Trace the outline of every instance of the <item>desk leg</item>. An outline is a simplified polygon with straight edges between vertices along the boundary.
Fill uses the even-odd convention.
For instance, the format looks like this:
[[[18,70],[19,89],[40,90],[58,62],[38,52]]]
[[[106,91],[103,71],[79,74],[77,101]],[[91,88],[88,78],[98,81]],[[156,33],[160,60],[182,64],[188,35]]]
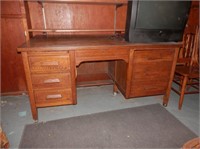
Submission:
[[[163,106],[165,106],[166,107],[168,103],[171,89],[172,84],[174,76],[176,64],[178,55],[179,48],[175,49],[174,50],[174,56],[172,65],[171,70],[169,81],[166,92],[163,98]]]
[[[77,103],[77,99],[76,86],[76,82],[77,74],[76,70],[75,57],[75,52],[73,51],[71,51],[69,52],[70,56],[70,62],[71,76],[72,91],[72,95],[73,103],[75,106]]]
[[[31,108],[32,116],[34,120],[38,120],[38,114],[34,98],[33,88],[32,85],[32,81],[30,71],[29,65],[27,52],[22,52],[22,57],[25,73],[27,85],[29,96],[30,104]]]
[[[118,93],[118,88],[116,84],[117,83],[114,83],[113,88],[113,94],[115,97]]]
[[[29,90],[29,98],[31,109],[33,119],[36,121],[38,120],[38,113],[37,108],[35,103],[33,91],[30,89]],[[30,87],[29,86],[29,88],[30,88]]]
[[[36,122],[38,119],[38,115],[37,108],[35,107],[31,107],[32,115],[33,118]]]
[[[113,82],[114,80],[113,89],[113,94],[115,97],[118,93],[118,88],[115,81],[117,80],[116,76],[117,72],[117,61],[114,61],[114,78]]]

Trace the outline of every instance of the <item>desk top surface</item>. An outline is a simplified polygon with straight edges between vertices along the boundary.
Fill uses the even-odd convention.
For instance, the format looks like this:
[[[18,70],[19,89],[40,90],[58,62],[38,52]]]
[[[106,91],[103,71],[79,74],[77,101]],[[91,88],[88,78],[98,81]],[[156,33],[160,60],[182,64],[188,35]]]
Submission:
[[[84,36],[86,35],[72,36],[64,36],[60,35],[58,36],[36,36],[25,43],[17,49],[19,52],[26,51],[49,51],[55,50],[53,51],[68,50],[92,49],[105,48],[112,47],[120,47],[129,48],[143,47],[143,48],[151,46],[154,47],[168,46],[173,47],[180,47],[181,43],[180,42],[176,43],[177,42],[157,43],[130,43],[124,40],[124,38],[119,36],[108,36],[102,35],[94,36]]]

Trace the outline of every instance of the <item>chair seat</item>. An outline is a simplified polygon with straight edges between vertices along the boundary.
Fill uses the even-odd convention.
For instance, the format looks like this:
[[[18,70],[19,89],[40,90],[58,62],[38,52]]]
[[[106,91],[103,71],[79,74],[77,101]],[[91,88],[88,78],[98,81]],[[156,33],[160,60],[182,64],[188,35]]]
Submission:
[[[191,67],[187,66],[177,66],[175,72],[176,73],[180,75],[189,77],[190,78],[198,78],[199,76],[199,69],[198,68],[196,69],[192,68],[191,70]]]

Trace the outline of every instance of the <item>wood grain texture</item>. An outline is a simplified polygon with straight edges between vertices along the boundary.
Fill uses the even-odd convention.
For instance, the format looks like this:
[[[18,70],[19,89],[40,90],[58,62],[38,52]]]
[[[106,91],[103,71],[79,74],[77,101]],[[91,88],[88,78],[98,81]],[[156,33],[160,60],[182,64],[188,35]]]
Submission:
[[[76,65],[78,65],[82,62],[89,61],[98,61],[115,60],[125,60],[127,63],[128,59],[128,54],[129,50],[125,48],[112,48],[114,49],[110,48],[106,48],[106,49],[99,50],[97,49],[85,50],[81,50],[76,52]]]
[[[126,86],[127,88],[126,82],[127,84],[127,82],[128,64],[125,62],[121,60],[120,61],[116,61],[115,72],[115,81],[118,86],[119,89],[120,87],[120,91],[125,95],[127,90]]]
[[[84,86],[97,85],[102,84],[100,85],[107,84],[111,84],[113,83],[111,78],[113,78],[110,74],[109,69],[115,68],[111,66],[109,66],[111,62],[100,61],[96,61],[94,62],[82,62],[77,68],[77,85],[80,86]],[[113,75],[114,77],[114,74]]]
[[[78,75],[90,73],[90,74],[101,73],[107,73],[108,71],[108,62],[84,62],[80,64],[79,67],[77,67],[79,71],[78,70]],[[95,63],[96,65],[93,64]]]
[[[29,61],[30,69],[31,73],[47,73],[64,72],[69,72],[70,68],[69,61],[69,57],[68,55],[52,56],[43,56],[37,55],[39,56],[31,56],[29,57]]]
[[[77,104],[77,98],[76,83],[77,85],[76,76],[76,60],[75,53],[74,51],[70,51],[69,53],[70,59],[70,64],[71,72],[70,70],[71,78],[71,88],[72,100],[72,104],[75,104],[73,105]]]
[[[34,89],[51,88],[71,88],[71,80],[70,73],[59,73],[57,74],[38,74],[32,75],[33,90]]]
[[[74,103],[72,101],[72,96],[71,98],[72,92],[71,94],[71,89],[59,89],[55,90],[57,89],[53,89],[51,90],[35,90],[34,93],[36,105],[38,107],[43,107],[52,106],[63,105],[70,104]]]
[[[136,43],[138,44],[126,42],[123,37],[118,37],[110,35],[61,35],[55,36],[51,35],[47,36],[43,35],[44,36],[36,36],[29,41],[24,43],[23,45],[17,48],[18,52],[26,51],[31,52],[31,51],[38,52],[57,51],[76,50],[74,51],[85,50],[93,50],[101,48],[101,50],[112,49],[121,49],[123,46],[123,49],[129,49],[130,47],[139,48],[143,47],[141,48],[148,50],[150,46],[154,48],[154,49],[158,49],[162,46],[166,47],[167,48],[175,48],[178,46],[176,45],[181,45],[181,42],[163,43],[147,43],[149,44]]]
[[[17,51],[17,47],[21,45],[25,40],[22,23],[20,19],[12,18],[2,18],[1,21],[1,86],[1,92],[4,93],[12,92],[16,92],[20,91],[21,92],[25,92],[26,90],[25,76],[22,61],[21,56]]]
[[[106,80],[108,79],[107,75],[108,71],[108,62],[84,62],[80,64],[77,68],[77,84],[80,84],[82,82],[87,82],[101,80]]]
[[[154,49],[150,47],[149,46],[149,50],[138,49],[135,50],[132,63],[133,67],[132,73],[131,88],[130,97],[145,96],[149,95],[164,94],[166,92],[170,78],[171,70],[174,59],[175,51],[175,49],[160,47],[160,49]]]
[[[148,49],[145,44],[143,45],[130,47],[129,62],[128,64],[123,61],[118,61],[116,64],[116,83],[118,88],[126,98],[145,96],[161,94],[165,94],[164,95],[163,103],[167,103],[169,98],[169,94],[172,81],[172,75],[174,72],[175,63],[177,58],[177,49],[172,43],[171,48],[169,43],[168,46],[160,45],[159,49],[158,46],[148,44]],[[176,46],[180,48],[180,44]]]
[[[46,0],[45,2],[49,3],[52,2],[56,2],[59,3],[57,2],[68,3],[85,3],[100,4],[127,4],[127,0]],[[43,2],[42,0],[38,0],[38,1]]]
[[[30,70],[29,65],[28,57],[27,52],[22,52],[22,57],[24,68],[26,79],[27,86],[29,97],[30,105],[33,119],[36,120],[38,119],[37,107],[36,106],[34,96],[32,82]]]
[[[123,6],[117,8],[117,12],[116,23],[116,28],[119,29],[125,29],[126,21],[127,7],[127,5],[123,5]]]
[[[29,92],[29,96],[31,105],[33,120],[37,120],[38,117],[37,108],[40,107],[54,106],[70,104],[76,104],[76,100],[75,71],[75,59],[73,50],[69,52],[65,51],[56,52],[52,51],[53,52],[22,52],[23,59],[27,82]]]
[[[118,88],[126,98],[162,94],[166,94],[165,101],[169,99],[168,92],[165,90],[169,89],[171,78],[173,73],[172,64],[174,69],[175,65],[175,58],[174,54],[175,48],[180,47],[181,43],[167,43],[145,44],[133,44],[126,42],[122,39],[118,39],[102,36],[72,36],[72,38],[66,38],[66,36],[49,38],[37,36],[26,43],[17,49],[22,52],[24,56],[27,74],[29,83],[30,95],[34,93],[33,99],[36,103],[36,108],[41,107],[62,105],[69,104],[77,104],[77,99],[76,89],[77,85],[81,86],[85,86],[109,84],[114,84],[114,92]],[[76,72],[76,68],[82,63],[89,62],[98,62],[96,61],[102,62],[109,61],[116,63],[109,66],[114,66],[114,69],[103,69],[98,73],[92,71],[97,68],[94,67],[89,70],[90,74],[83,72],[81,74]],[[71,81],[71,85],[61,84],[61,86],[55,86],[47,85],[43,82],[54,83],[62,82],[64,77],[68,77],[66,80]],[[68,75],[62,76],[60,74],[67,70]],[[37,113],[33,113],[34,118]],[[38,87],[36,82],[40,83]],[[147,75],[152,76],[150,79]],[[29,78],[31,74],[33,78]],[[110,80],[114,78],[114,82]],[[33,83],[34,89],[32,89],[32,85]],[[40,77],[37,75],[41,73]],[[108,76],[110,72],[112,75]],[[86,82],[86,85],[82,84]]]
[[[200,138],[194,138],[188,141],[183,145],[182,149],[199,149],[200,147]]]
[[[52,10],[46,9],[48,18],[47,19],[47,23],[49,27],[58,28],[62,28],[66,27],[72,29],[84,29],[89,28],[107,29],[114,28],[113,19],[115,11],[115,4],[119,4],[123,3],[123,6],[117,7],[116,28],[121,29],[125,28],[127,0],[94,0],[96,1],[88,0],[57,0],[58,4],[55,3],[55,0],[48,0],[48,2],[44,4],[45,8],[52,8]],[[28,30],[25,25],[26,21],[24,12],[23,7],[19,1],[10,1],[2,0],[1,3],[2,24],[1,27],[2,34],[1,38],[2,48],[2,78],[1,76],[2,83],[1,92],[7,94],[11,93],[11,92],[15,93],[26,92],[25,78],[22,66],[22,62],[19,57],[15,50],[24,40],[24,29]],[[42,18],[41,4],[35,1],[28,1],[27,5],[29,9],[30,18],[28,22],[28,26],[34,29],[44,29],[44,24]],[[189,27],[199,23],[199,1],[192,1],[192,7],[191,12],[189,18]],[[103,70],[104,68],[107,69],[108,65],[102,65],[101,68],[95,63],[93,63],[94,67],[96,66]],[[58,20],[63,22],[53,22],[52,17]],[[41,32],[34,32],[33,35],[44,34]],[[89,69],[91,65],[83,64]],[[81,73],[82,69],[78,69],[78,73]],[[113,34],[113,32],[108,32],[109,34]],[[70,33],[71,36],[74,33]],[[8,33],[12,32],[12,34]]]
[[[22,5],[21,1],[18,0],[14,1],[7,1],[3,0],[2,2],[1,0],[1,91],[2,95],[19,94],[23,93],[27,91],[25,79],[25,77],[21,55],[16,51],[17,47],[21,45],[25,41],[24,30],[23,21],[22,21],[25,17],[25,15],[21,9],[22,9]]]
[[[47,28],[71,29],[96,29],[101,28],[108,29],[113,28],[114,8],[112,5],[105,6],[100,5],[96,5],[76,4],[55,4],[49,3],[44,6],[46,8]]]
[[[115,4],[119,4],[123,3],[124,5],[117,8],[116,25],[117,29],[125,29],[127,1],[118,1],[110,0],[108,1],[89,1],[89,3],[84,1],[80,1],[80,3],[77,1],[61,3],[49,2],[43,3],[44,8],[44,12],[46,20],[46,29],[53,30],[51,29],[62,30],[66,29],[71,30],[98,30],[114,29]],[[28,3],[30,15],[30,20],[33,31],[33,35],[42,34],[42,32],[34,32],[34,30],[44,29],[44,23],[42,15],[42,6],[39,2],[30,1]],[[96,34],[93,32],[87,31],[89,32],[67,32],[67,34]],[[96,33],[105,34],[113,34],[113,31],[107,32],[109,31],[101,32],[96,31]],[[47,34],[66,34],[65,32],[60,32],[56,33],[55,30],[53,33],[49,32]]]
[[[185,28],[185,32],[188,32],[189,29],[189,31],[193,30],[194,33],[196,29],[197,24],[198,26],[199,24],[199,1],[192,1],[192,4],[189,15],[186,27]]]
[[[102,34],[114,34],[114,21],[115,5],[114,4],[122,3],[126,5],[122,7],[117,8],[117,19],[116,25],[117,29],[125,29],[126,10],[126,6],[127,1],[122,0],[112,1],[114,0],[102,1],[92,1],[87,1],[63,1],[67,3],[45,3],[44,5],[46,17],[47,27],[49,30],[48,34],[65,34],[62,29],[69,29],[67,34],[97,34],[95,33]],[[32,25],[32,29],[44,29],[44,24],[42,20],[42,15],[41,6],[37,3],[33,2],[29,2],[29,6]],[[97,74],[102,70],[108,69],[108,63],[106,62],[100,64],[95,62],[86,64],[88,63],[83,64],[77,69],[77,73],[80,74],[83,72],[82,69],[85,68],[84,72],[90,76],[91,68],[95,67],[98,69],[93,69],[93,73]],[[33,32],[34,35],[42,33],[40,32]],[[52,32],[54,33],[50,33],[52,29],[56,29],[57,30]],[[92,31],[87,31],[81,32],[84,30],[94,30]],[[107,4],[113,4],[111,5],[105,5]],[[81,78],[77,81],[82,80]],[[79,2],[82,4],[77,3]]]
[[[29,29],[37,29],[35,28],[39,29],[37,28],[42,29],[44,29],[44,24],[42,16],[42,12],[41,5],[39,3],[31,1],[27,2],[25,3],[27,3],[26,6],[27,8],[26,9],[28,13],[27,12],[28,17],[27,15],[28,19]],[[41,33],[33,33],[32,35],[34,36],[39,34],[43,34]]]
[[[19,0],[8,0],[10,1],[6,0],[2,0],[1,3],[1,15],[9,14],[10,15],[21,15],[20,3]]]

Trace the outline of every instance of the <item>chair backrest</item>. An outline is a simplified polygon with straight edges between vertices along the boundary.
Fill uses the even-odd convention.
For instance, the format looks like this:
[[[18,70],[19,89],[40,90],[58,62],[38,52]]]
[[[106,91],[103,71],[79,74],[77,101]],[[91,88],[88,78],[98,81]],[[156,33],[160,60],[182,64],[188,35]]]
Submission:
[[[186,65],[191,65],[193,60],[192,60],[196,53],[195,52],[195,51],[198,46],[194,44],[198,44],[197,38],[199,38],[198,35],[199,37],[198,33],[199,35],[198,31],[199,32],[198,28],[199,28],[197,25],[195,30],[186,30],[184,33],[183,37],[183,41],[182,41],[183,43],[181,48],[180,48],[178,57],[177,64]]]
[[[194,68],[199,69],[199,27],[196,28],[194,43],[193,52],[192,53],[190,65],[191,66]]]

